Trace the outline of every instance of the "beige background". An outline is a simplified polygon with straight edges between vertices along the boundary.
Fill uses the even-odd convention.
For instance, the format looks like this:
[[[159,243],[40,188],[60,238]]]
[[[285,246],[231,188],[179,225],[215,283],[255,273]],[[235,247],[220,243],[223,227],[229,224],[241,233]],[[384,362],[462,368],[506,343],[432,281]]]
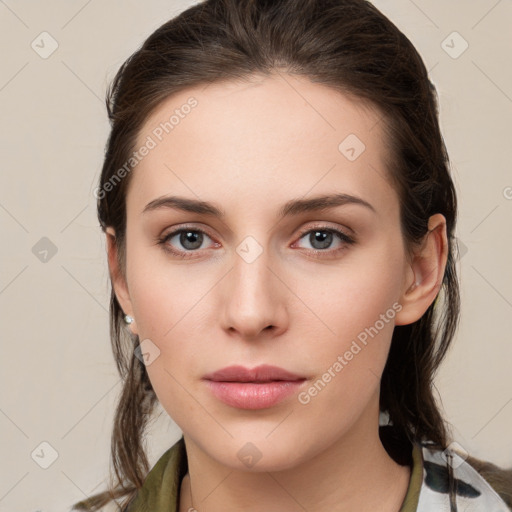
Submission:
[[[120,387],[108,340],[108,285],[104,243],[95,215],[95,202],[92,193],[98,179],[108,127],[103,100],[106,86],[119,66],[153,30],[192,2],[87,0],[33,2],[0,0],[2,63],[0,72],[1,144],[1,180],[0,193],[1,253],[0,302],[2,343],[0,419],[2,471],[0,481],[0,511],[66,511],[72,503],[100,489],[108,469],[111,421]],[[460,203],[459,237],[464,254],[461,260],[463,314],[457,339],[436,381],[458,442],[471,453],[503,465],[512,466],[512,342],[511,338],[512,296],[512,181],[511,162],[512,82],[511,49],[512,3],[508,1],[379,0],[374,2],[411,39],[423,57],[440,94],[442,128],[451,157]],[[164,412],[156,423],[151,449],[152,462],[177,439],[179,432]],[[46,60],[30,47],[45,37],[45,50],[51,49],[49,36],[37,36],[46,30],[59,46]],[[456,31],[470,46],[456,59],[452,57],[464,47]],[[59,457],[45,470],[38,463],[50,463],[53,449]],[[40,238],[47,237],[58,252],[41,252],[50,244]]]

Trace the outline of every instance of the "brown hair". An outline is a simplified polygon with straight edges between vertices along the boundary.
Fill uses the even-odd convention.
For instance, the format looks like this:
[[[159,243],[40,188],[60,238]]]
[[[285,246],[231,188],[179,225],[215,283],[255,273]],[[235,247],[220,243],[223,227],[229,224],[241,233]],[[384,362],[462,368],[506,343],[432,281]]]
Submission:
[[[98,192],[98,217],[103,230],[110,226],[115,229],[121,269],[124,273],[126,213],[125,200],[131,173],[110,188],[106,186],[129,159],[143,123],[161,102],[173,94],[194,86],[218,81],[243,79],[254,73],[268,75],[277,70],[303,76],[377,107],[392,156],[387,165],[389,175],[399,195],[402,233],[409,250],[426,236],[429,216],[439,212],[446,218],[449,249],[447,264],[440,292],[421,319],[409,325],[395,327],[388,359],[381,380],[380,410],[387,412],[399,439],[413,441],[430,440],[443,447],[448,445],[448,430],[433,393],[433,378],[453,339],[459,318],[459,290],[456,272],[457,248],[454,236],[457,207],[455,189],[449,171],[449,160],[438,122],[437,96],[422,59],[406,36],[368,1],[360,0],[207,0],[189,8],[157,29],[121,66],[107,94],[107,109],[111,125]],[[140,340],[127,334],[123,322],[123,313],[112,289],[110,304],[111,338],[114,355],[124,386],[115,414],[112,438],[111,457],[118,483],[107,491],[74,506],[82,510],[95,510],[114,498],[123,498],[122,507],[133,498],[148,472],[149,466],[143,443],[145,431],[157,400],[143,363],[133,354]]]

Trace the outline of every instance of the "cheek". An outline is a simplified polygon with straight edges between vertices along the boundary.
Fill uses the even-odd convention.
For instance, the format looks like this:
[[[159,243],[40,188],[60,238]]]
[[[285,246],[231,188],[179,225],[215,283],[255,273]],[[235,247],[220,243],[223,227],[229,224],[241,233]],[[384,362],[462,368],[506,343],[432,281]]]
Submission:
[[[148,259],[141,259],[136,272],[132,273],[131,292],[133,306],[140,340],[150,340],[150,345],[157,355],[146,369],[153,388],[161,405],[182,430],[187,425],[181,422],[181,418],[196,417],[201,414],[200,410],[193,412],[194,404],[190,397],[196,393],[195,380],[196,363],[200,363],[203,358],[200,345],[204,337],[194,330],[203,325],[198,318],[201,308],[200,298],[207,292],[207,284],[198,280],[192,280],[184,274],[185,266],[179,266],[164,268],[148,264]],[[134,268],[137,260],[135,256],[133,260]]]
[[[401,289],[403,266],[403,256],[393,243],[388,243],[383,239],[381,243],[375,244],[369,249],[355,253],[340,261],[338,266],[320,266],[315,269],[314,278],[311,277],[311,273],[303,273],[297,283],[297,289],[306,306],[317,315],[308,314],[310,318],[315,318],[319,331],[325,334],[326,338],[337,339],[343,344],[359,336],[364,339],[364,333],[377,323],[377,327],[384,337],[390,337],[393,329],[394,318],[400,307],[398,303]],[[385,316],[383,326],[381,314]]]

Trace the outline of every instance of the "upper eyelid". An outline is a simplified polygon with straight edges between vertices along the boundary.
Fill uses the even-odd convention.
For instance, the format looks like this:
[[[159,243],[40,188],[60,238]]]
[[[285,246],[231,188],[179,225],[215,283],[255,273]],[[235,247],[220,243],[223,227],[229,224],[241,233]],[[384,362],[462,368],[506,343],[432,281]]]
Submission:
[[[199,232],[205,234],[211,238],[214,239],[215,237],[209,233],[206,229],[200,227],[183,225],[185,226],[180,226],[172,229],[166,233],[161,236],[166,239],[172,236],[174,236],[184,231],[188,231]]]
[[[299,231],[300,237],[307,233],[316,229],[320,231],[335,231],[343,233],[347,236],[351,236],[351,234],[354,231],[348,228],[336,227],[327,224],[320,223],[315,226],[310,226]]]

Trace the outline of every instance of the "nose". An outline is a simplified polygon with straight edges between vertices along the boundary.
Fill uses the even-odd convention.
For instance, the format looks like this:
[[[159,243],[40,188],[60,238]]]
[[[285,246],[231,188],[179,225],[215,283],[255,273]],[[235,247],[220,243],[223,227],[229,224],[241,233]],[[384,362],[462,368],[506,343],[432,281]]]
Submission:
[[[223,329],[231,335],[237,334],[240,339],[252,340],[277,336],[288,329],[288,317],[286,299],[286,287],[277,276],[276,270],[270,267],[268,258],[265,251],[254,261],[248,262],[235,253],[233,267],[224,280],[221,321]]]

